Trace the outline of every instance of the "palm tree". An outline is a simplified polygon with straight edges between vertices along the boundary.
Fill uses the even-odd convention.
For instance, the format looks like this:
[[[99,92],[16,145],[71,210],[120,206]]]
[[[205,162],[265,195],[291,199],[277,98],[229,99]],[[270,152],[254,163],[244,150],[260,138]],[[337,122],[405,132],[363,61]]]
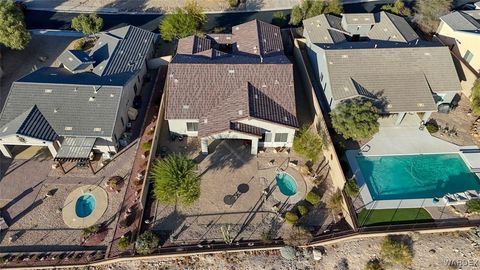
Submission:
[[[171,155],[161,160],[157,160],[153,167],[151,174],[154,184],[154,192],[156,199],[163,203],[176,205],[178,201],[182,204],[187,205],[194,203],[200,197],[200,178],[195,171],[195,165],[194,161],[183,155]]]

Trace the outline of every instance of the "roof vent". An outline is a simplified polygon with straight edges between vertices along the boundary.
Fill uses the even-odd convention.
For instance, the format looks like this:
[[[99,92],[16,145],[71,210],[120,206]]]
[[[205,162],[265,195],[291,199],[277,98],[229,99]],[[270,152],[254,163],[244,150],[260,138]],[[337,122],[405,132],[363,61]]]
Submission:
[[[239,29],[238,25],[236,28],[235,26],[235,30],[239,30]]]
[[[235,70],[231,69],[232,70],[228,70],[229,75],[230,74],[234,74],[235,72]]]
[[[431,53],[427,52],[425,53],[424,54],[424,55],[429,56],[431,56]]]
[[[76,92],[78,91],[78,88],[76,86],[73,91]]]
[[[111,96],[109,97],[112,97],[113,99],[114,95],[113,93],[109,95]]]
[[[8,126],[6,127],[2,130],[2,132],[6,132],[8,130]]]
[[[69,126],[67,126],[63,129],[66,131],[70,131],[74,129],[73,128]]]
[[[288,122],[288,120],[287,116],[284,116],[284,121],[287,122]]]
[[[239,110],[238,113],[239,115],[243,115],[243,110]]]
[[[207,122],[208,124],[208,119],[206,117],[203,122],[206,124]]]
[[[257,99],[258,99],[258,94],[255,94],[254,98]]]
[[[231,38],[232,37],[228,36],[227,35],[226,40],[231,40]]]
[[[73,58],[71,57],[68,58],[69,61],[73,61]]]
[[[52,93],[52,89],[45,89],[45,91],[43,92],[48,93]]]
[[[58,112],[58,109],[55,108],[53,112],[56,113]]]
[[[100,132],[103,130],[100,128],[94,128],[93,131],[96,132]]]
[[[343,55],[340,57],[344,58],[348,58],[348,55]]]
[[[187,110],[189,109],[189,105],[184,105],[183,104],[182,109]]]
[[[277,80],[275,80],[274,84],[278,85],[279,83],[279,81]]]
[[[266,88],[267,86],[268,85],[264,84],[263,83],[262,88]]]
[[[95,101],[95,97],[90,97],[89,100],[91,102]]]
[[[424,107],[425,106],[424,103],[417,103],[417,106],[420,107]]]
[[[174,83],[178,83],[178,79],[174,79]]]
[[[392,104],[388,104],[387,107],[388,108],[392,108],[393,107]]]
[[[349,88],[348,87],[344,87],[344,91],[347,92],[349,91]]]

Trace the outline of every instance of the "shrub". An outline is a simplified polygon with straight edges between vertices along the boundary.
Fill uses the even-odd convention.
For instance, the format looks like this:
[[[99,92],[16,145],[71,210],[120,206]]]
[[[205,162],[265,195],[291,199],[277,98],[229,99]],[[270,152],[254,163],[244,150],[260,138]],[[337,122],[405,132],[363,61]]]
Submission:
[[[159,27],[162,38],[167,41],[171,41],[176,39],[184,38],[196,34],[200,34],[204,25],[207,20],[207,18],[203,11],[202,7],[198,5],[196,1],[187,1],[183,8],[177,8],[171,13],[165,16],[165,17],[160,23]]]
[[[386,4],[381,7],[381,10],[391,12],[391,13],[407,17],[411,15],[411,9],[410,9],[404,5],[406,4],[401,0],[397,0],[392,4]]]
[[[307,230],[301,227],[300,227],[295,226],[290,228],[290,230],[286,233],[288,234],[283,237],[285,245],[294,246],[303,246],[308,245],[313,238],[313,235]]]
[[[99,230],[99,226],[95,225],[92,225],[92,226],[85,228],[82,230],[82,235],[85,236],[89,236],[98,232]]]
[[[239,0],[228,0],[229,5],[231,8],[235,8],[238,7],[239,3]]]
[[[327,1],[321,0],[304,0],[300,5],[296,5],[292,7],[290,19],[290,24],[295,25],[299,24],[302,20],[306,19],[322,14],[329,14],[327,13],[336,14],[341,14],[343,11],[343,7],[339,0],[331,0]]]
[[[72,19],[72,28],[79,32],[81,32],[87,35],[94,34],[100,32],[103,27],[103,19],[97,15],[95,14],[80,14],[80,15]]]
[[[399,266],[403,266],[407,268],[411,266],[413,258],[413,253],[409,245],[408,245],[403,241],[395,238],[391,236],[386,236],[381,246],[381,255],[383,260],[389,264]]]
[[[299,218],[297,214],[293,212],[289,211],[288,210],[285,214],[285,219],[288,223],[292,224],[296,224],[298,222]]]
[[[160,240],[158,236],[154,233],[151,231],[147,231],[145,232],[139,236],[135,243],[135,251],[140,254],[145,255],[153,253],[158,247],[159,245]]]
[[[348,179],[345,185],[345,189],[344,189],[346,193],[349,197],[354,197],[358,195],[359,191],[359,187],[355,180],[355,178],[350,178],[352,179]]]
[[[309,210],[305,205],[299,205],[297,208],[300,215],[302,217],[308,214]]]
[[[437,125],[431,122],[427,122],[425,125],[426,128],[429,133],[434,133],[438,132],[439,128]]]
[[[314,163],[318,161],[318,159],[323,147],[323,139],[319,134],[314,131],[310,130],[308,126],[303,126],[295,137],[293,143],[293,149],[301,155],[310,160]]]
[[[365,270],[384,270],[384,268],[381,261],[378,259],[373,259],[369,261],[368,261],[364,269]]]
[[[150,140],[145,142],[141,145],[143,151],[146,152],[151,150],[152,145],[152,141]]]
[[[122,236],[124,237],[121,237],[118,243],[119,248],[122,252],[123,251],[127,250],[130,244],[130,240],[129,237]]]
[[[416,1],[414,8],[415,13],[413,20],[419,27],[423,31],[427,33],[432,33],[436,31],[439,25],[440,21],[440,17],[450,12],[452,1],[454,0],[423,0],[421,1]]]
[[[82,39],[77,40],[74,45],[74,49],[77,50],[84,50],[86,42],[85,39],[82,38]]]
[[[292,260],[296,258],[296,252],[294,248],[290,246],[280,247],[280,253],[283,258],[287,260]]]
[[[342,194],[340,190],[335,191],[330,198],[327,203],[327,207],[333,210],[341,210],[342,206]]]
[[[272,20],[272,24],[277,25],[275,26],[283,27],[287,26],[288,22],[287,18],[283,11],[277,11],[273,13]]]
[[[477,213],[480,212],[480,199],[473,199],[466,202],[466,207],[468,212],[473,212]]]
[[[311,204],[315,206],[316,205],[318,205],[321,201],[321,197],[319,195],[312,191],[311,191],[307,193],[305,200]]]
[[[480,79],[479,79],[475,81],[473,86],[471,90],[471,105],[473,114],[477,115],[475,116],[480,116]]]

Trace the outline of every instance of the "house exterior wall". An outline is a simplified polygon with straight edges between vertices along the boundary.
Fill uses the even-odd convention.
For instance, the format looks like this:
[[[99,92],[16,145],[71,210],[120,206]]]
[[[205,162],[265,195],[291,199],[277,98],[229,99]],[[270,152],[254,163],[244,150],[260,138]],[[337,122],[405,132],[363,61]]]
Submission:
[[[256,155],[258,151],[258,147],[259,143],[258,141],[258,137],[248,135],[248,134],[241,133],[229,130],[224,132],[201,138],[201,143],[202,153],[207,154],[208,154],[208,145],[215,140],[230,139],[235,139],[250,140],[251,142],[251,153],[252,155]]]
[[[12,135],[0,138],[0,151],[4,156],[8,158],[12,158],[11,154],[6,147],[7,146],[13,145],[36,146],[41,146],[48,147],[53,157],[55,157],[57,153],[58,148],[58,144],[54,142],[40,140],[33,138],[25,136],[19,136],[23,139],[22,140],[18,137],[15,135]]]
[[[293,141],[295,134],[296,129],[289,127],[273,123],[255,119],[244,119],[237,122],[261,128],[272,134],[271,138],[272,138],[270,142],[265,142],[259,141],[259,146],[264,147],[292,147]],[[275,133],[288,133],[287,142],[275,142]]]
[[[200,121],[197,119],[169,119],[168,122],[169,129],[170,133],[171,133],[193,137],[197,137],[198,135],[198,131],[187,131],[187,122],[193,122],[197,123]]]

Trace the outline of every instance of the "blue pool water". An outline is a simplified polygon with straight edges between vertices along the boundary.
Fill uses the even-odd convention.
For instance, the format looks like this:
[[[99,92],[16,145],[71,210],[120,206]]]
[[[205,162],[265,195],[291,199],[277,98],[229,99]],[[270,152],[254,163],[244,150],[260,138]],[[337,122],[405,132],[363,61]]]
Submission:
[[[427,155],[387,156],[372,157],[357,156],[357,160],[361,171],[371,195],[374,200],[409,199],[442,197],[448,193],[453,193],[462,192],[468,190],[480,190],[480,184],[479,180],[474,173],[472,173],[458,154],[431,154]]]
[[[297,187],[295,179],[287,173],[282,172],[282,173],[277,174],[276,179],[277,186],[278,186],[282,194],[286,195],[287,196],[292,196],[296,194],[297,192]]]
[[[88,216],[92,213],[95,208],[96,201],[94,196],[90,194],[85,194],[78,198],[78,199],[75,206],[75,210],[78,217],[83,218]]]

